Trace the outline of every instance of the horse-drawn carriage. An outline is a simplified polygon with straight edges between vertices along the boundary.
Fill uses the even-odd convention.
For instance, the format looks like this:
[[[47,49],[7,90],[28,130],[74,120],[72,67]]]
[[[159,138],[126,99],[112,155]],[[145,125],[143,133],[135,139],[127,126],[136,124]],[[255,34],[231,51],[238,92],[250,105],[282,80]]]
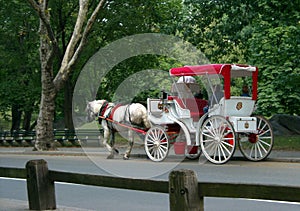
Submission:
[[[227,162],[233,155],[238,144],[241,152],[245,158],[254,161],[259,161],[264,159],[270,154],[273,144],[273,132],[271,126],[264,117],[252,115],[255,109],[257,97],[257,88],[258,68],[246,65],[216,64],[207,64],[209,65],[187,66],[170,69],[169,73],[174,82],[169,93],[163,92],[161,98],[157,99],[147,98],[147,110],[142,104],[135,104],[123,106],[116,106],[103,100],[94,101],[89,103],[87,107],[88,117],[90,121],[97,117],[101,120],[107,120],[101,123],[104,128],[104,144],[111,153],[108,158],[113,158],[114,150],[113,144],[108,143],[109,137],[117,130],[116,127],[122,127],[141,134],[145,136],[144,141],[145,150],[148,157],[153,161],[163,161],[167,156],[172,145],[175,147],[181,146],[186,157],[190,159],[195,159],[199,158],[201,151],[210,162],[217,164],[222,164]],[[241,77],[246,82],[251,83],[250,87],[251,93],[246,92],[242,95],[234,93],[234,78]],[[206,84],[207,100],[202,99],[199,85],[194,77],[203,77],[200,82]],[[129,140],[129,146],[123,158],[128,160],[133,144],[133,140]],[[147,128],[139,129],[129,125],[132,123],[143,124]],[[178,81],[175,81],[176,77],[180,77]],[[129,133],[129,138],[133,135]]]
[[[171,144],[184,146],[187,158],[193,159],[198,158],[202,150],[205,157],[211,162],[217,164],[224,164],[233,156],[237,143],[241,152],[247,159],[254,161],[259,161],[265,159],[271,151],[273,144],[273,134],[271,126],[264,117],[251,115],[255,109],[257,97],[257,88],[258,68],[252,66],[244,65],[216,64],[212,65],[187,66],[169,69],[170,76],[184,78],[178,83],[174,82],[170,93],[163,92],[161,99],[147,99],[147,107],[149,119],[153,126],[145,134],[145,150],[149,158],[154,161],[162,161],[167,157]],[[231,87],[232,79],[236,77],[248,77],[252,80],[251,89],[251,96],[247,93],[243,96],[231,96]],[[208,84],[207,91],[212,94],[208,100],[199,99],[194,95],[197,90],[197,82],[185,83],[185,78],[196,76],[203,76]],[[178,138],[181,132],[184,134],[183,143],[179,143]],[[223,83],[224,89],[220,89]]]

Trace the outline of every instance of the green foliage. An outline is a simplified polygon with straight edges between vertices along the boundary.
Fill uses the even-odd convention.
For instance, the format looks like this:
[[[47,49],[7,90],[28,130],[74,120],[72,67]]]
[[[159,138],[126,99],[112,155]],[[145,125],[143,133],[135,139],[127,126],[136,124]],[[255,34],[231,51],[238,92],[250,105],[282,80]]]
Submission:
[[[164,57],[155,55],[141,55],[139,56],[133,57],[122,62],[118,65],[113,68],[103,80],[98,91],[97,98],[100,99],[105,99],[123,103],[138,102],[145,104],[148,97],[156,98],[160,97],[162,89],[164,89],[168,91],[171,90],[171,86],[172,82],[170,77],[168,77],[168,71],[173,65],[178,66],[183,65],[169,58]]]
[[[196,1],[189,0],[191,1],[185,1],[184,5],[185,5],[184,12],[185,16],[182,23],[183,37],[201,49],[206,56],[213,63],[245,63],[245,40],[247,40],[251,32],[248,27],[254,14],[250,12],[254,5],[246,1],[237,1],[233,0],[221,1],[212,1],[208,0]]]
[[[82,68],[91,56],[102,47],[123,37],[140,33],[154,32],[177,35],[188,41],[201,50],[212,63],[248,63],[259,67],[259,102],[258,113],[268,116],[277,113],[300,114],[300,104],[299,76],[300,68],[300,8],[299,0],[262,0],[258,1],[242,0],[228,0],[224,1],[216,0],[155,0],[151,1],[137,0],[129,1],[122,0],[118,1],[108,1],[101,11],[89,36],[87,46],[81,54],[73,73],[69,78],[71,86],[73,87]],[[0,112],[4,113],[4,118],[9,118],[11,106],[16,104],[20,105],[22,111],[33,109],[37,114],[41,88],[39,56],[38,48],[39,42],[38,25],[40,20],[26,2],[17,0],[6,1],[1,0],[0,19],[2,24],[0,28],[0,68]],[[93,93],[98,92],[98,98],[114,99],[115,92],[121,83],[128,77],[146,69],[161,70],[167,70],[172,67],[183,65],[169,58],[145,55],[126,60],[114,68],[101,82],[99,90],[88,90]],[[78,11],[78,1],[51,0],[49,4],[52,26],[59,43],[60,51],[56,59],[54,67],[54,75],[58,71],[65,49],[72,34]],[[157,88],[136,94],[134,101],[145,101],[147,97],[157,97],[167,83],[166,78],[157,77],[152,83],[158,84]],[[58,94],[56,102],[56,116],[62,119],[64,115],[64,95],[63,91]],[[236,87],[240,87],[245,81],[234,81]],[[240,89],[233,87],[232,93],[238,95]],[[97,2],[91,1],[91,7],[95,6]],[[125,97],[117,100],[124,101],[129,100]]]
[[[38,51],[36,50],[39,40],[37,32],[37,19],[31,8],[29,8],[27,4],[23,2],[9,1],[7,2],[1,1],[0,18],[1,22],[6,24],[1,25],[0,30],[0,57],[1,55],[0,65],[1,69],[0,74],[0,111],[8,121],[10,118],[10,113],[6,112],[14,105],[19,107],[21,112],[24,111],[31,111],[37,108],[37,100],[39,99],[40,87],[39,58]]]
[[[169,34],[175,34],[177,30],[177,21],[180,20],[182,5],[180,0],[169,0],[163,1],[159,0],[149,1],[144,1],[140,0],[130,1],[120,0],[122,1],[110,1],[100,15],[99,19],[100,21],[95,24],[94,30],[91,35],[92,39],[89,41],[95,46],[101,47],[122,37],[143,33],[155,32]],[[160,57],[153,55],[144,55],[128,59],[113,68],[106,77],[102,80],[97,94],[97,98],[111,100],[114,98],[115,101],[127,102],[132,100],[125,96],[114,97],[115,92],[122,82],[132,75],[144,70],[149,69],[167,70],[177,62],[170,63],[170,59]],[[157,96],[162,88],[158,87],[155,89],[140,93],[135,97],[134,101],[145,102],[148,96]],[[88,48],[84,53],[91,55],[94,51]],[[152,83],[157,83],[161,79],[157,78],[157,82]],[[139,88],[144,84],[138,84]]]
[[[299,86],[300,76],[300,24],[299,20],[300,18],[299,3],[298,5],[293,1],[274,1],[270,2],[266,1],[260,4],[260,9],[265,13],[255,20],[255,24],[253,28],[253,35],[249,41],[249,49],[250,53],[249,60],[260,68],[259,79],[259,112],[267,116],[269,116],[275,113],[300,114],[300,90]],[[286,8],[283,10],[280,8]]]
[[[277,113],[300,114],[300,90],[299,86],[300,58],[300,7],[299,1],[263,0],[257,1],[237,0],[217,1],[203,0],[199,1],[193,0],[186,0],[184,3],[184,18],[181,25],[181,36],[188,40],[201,49],[212,63],[248,63],[259,67],[259,88],[258,92],[259,102],[258,113],[268,116]]]

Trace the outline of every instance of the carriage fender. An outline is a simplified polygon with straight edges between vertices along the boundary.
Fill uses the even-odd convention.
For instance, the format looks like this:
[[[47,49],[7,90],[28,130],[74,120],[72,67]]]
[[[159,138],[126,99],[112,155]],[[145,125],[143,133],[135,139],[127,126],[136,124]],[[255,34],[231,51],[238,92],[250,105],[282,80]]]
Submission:
[[[187,145],[191,145],[191,137],[188,129],[184,123],[183,123],[177,119],[171,116],[168,116],[169,119],[175,122],[179,125],[180,125],[180,126],[184,132],[186,139],[186,143]]]
[[[200,133],[201,127],[206,119],[207,119],[209,113],[210,112],[206,113],[199,119],[197,126],[196,139],[196,145],[200,146],[198,145],[200,145]]]

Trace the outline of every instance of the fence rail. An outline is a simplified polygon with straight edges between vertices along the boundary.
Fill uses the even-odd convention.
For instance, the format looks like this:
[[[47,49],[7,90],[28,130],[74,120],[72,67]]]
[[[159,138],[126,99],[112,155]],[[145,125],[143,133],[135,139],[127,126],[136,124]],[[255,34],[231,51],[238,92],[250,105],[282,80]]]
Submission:
[[[169,206],[171,211],[176,210],[204,210],[203,197],[219,197],[242,198],[260,199],[284,201],[300,202],[300,186],[267,185],[257,184],[225,183],[210,183],[198,182],[196,174],[191,170],[175,170],[170,173],[169,177],[169,181],[123,178],[109,176],[85,174],[78,173],[64,172],[48,170],[46,161],[42,160],[33,160],[27,162],[25,169],[18,168],[0,167],[0,177],[21,178],[27,180],[27,185],[29,205],[29,209],[40,210],[56,208],[55,195],[55,190],[54,186],[55,182],[61,182],[88,185],[115,188],[164,193],[169,194]]]
[[[49,171],[50,177],[53,181],[70,183],[97,186],[114,188],[123,189],[127,189],[152,192],[168,193],[168,181],[154,180],[137,179],[129,178],[115,177],[99,175],[94,175],[75,173],[63,172],[53,171]]]

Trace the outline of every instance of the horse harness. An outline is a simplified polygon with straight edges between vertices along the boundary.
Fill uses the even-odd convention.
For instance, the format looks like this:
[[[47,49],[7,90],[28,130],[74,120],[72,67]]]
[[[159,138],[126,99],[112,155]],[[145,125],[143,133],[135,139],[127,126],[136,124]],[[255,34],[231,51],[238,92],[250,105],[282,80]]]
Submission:
[[[109,103],[106,101],[105,100],[101,107],[98,113],[98,120],[100,125],[102,121],[102,120],[106,118],[105,116],[104,118],[104,115],[108,107]]]

